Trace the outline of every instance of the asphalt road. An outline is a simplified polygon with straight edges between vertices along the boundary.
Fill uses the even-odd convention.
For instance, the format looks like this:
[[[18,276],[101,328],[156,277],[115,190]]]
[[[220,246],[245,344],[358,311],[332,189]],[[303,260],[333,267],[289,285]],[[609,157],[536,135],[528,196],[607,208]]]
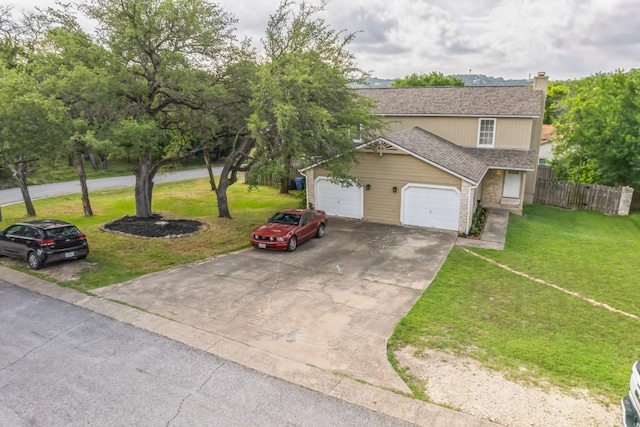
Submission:
[[[168,339],[64,302],[58,301],[0,281],[0,426],[14,427],[27,426],[250,426],[407,426],[403,422],[268,376]]]
[[[81,193],[81,189],[79,180],[73,181],[29,186],[29,194],[33,200],[41,198],[57,196],[69,194]],[[89,191],[101,190],[111,188],[134,186],[136,178],[132,175],[126,176],[94,179],[87,180],[87,184]],[[208,173],[205,167],[201,169],[196,169],[164,172],[158,173],[153,182],[158,183],[208,177]],[[24,201],[18,187],[8,189],[0,190],[0,206]],[[213,169],[214,175],[219,175],[222,169],[220,166]]]

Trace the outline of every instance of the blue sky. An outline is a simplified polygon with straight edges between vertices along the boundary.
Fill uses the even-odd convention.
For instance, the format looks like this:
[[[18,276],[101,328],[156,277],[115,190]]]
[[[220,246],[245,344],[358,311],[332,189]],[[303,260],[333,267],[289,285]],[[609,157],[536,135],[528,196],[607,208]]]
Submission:
[[[552,80],[584,77],[595,73],[640,67],[640,1],[636,0],[328,0],[325,18],[333,28],[359,32],[350,49],[356,56],[360,67],[381,78],[397,78],[413,73],[438,71],[448,74],[474,73],[507,78],[524,78],[544,70]],[[222,8],[237,17],[238,37],[249,36],[258,47],[269,15],[274,12],[279,2],[275,0],[218,0]],[[12,4],[16,11],[31,8],[35,5],[53,5],[53,0],[0,0],[0,4]]]

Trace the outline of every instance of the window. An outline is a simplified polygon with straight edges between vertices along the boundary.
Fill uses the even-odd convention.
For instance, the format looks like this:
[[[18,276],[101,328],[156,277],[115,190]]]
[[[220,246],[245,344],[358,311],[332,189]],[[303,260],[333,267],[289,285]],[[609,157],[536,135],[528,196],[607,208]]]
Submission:
[[[493,147],[495,139],[495,129],[496,119],[488,119],[482,118],[479,120],[478,133],[478,147]]]

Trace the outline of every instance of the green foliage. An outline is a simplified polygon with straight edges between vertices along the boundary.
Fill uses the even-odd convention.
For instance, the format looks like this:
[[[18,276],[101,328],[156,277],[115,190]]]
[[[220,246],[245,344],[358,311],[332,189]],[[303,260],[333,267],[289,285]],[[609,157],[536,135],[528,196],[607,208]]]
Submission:
[[[628,72],[618,71],[612,73],[598,74],[575,83],[571,89],[571,94],[565,97],[564,103],[566,111],[557,118],[555,134],[554,158],[552,165],[560,177],[573,181],[611,185],[628,185],[640,189],[640,70],[632,70]]]
[[[45,157],[56,150],[58,144],[64,137],[68,123],[63,105],[58,99],[41,94],[39,83],[30,76],[17,70],[0,68],[0,99],[7,100],[0,103],[0,164],[6,167],[34,160],[41,156]]]
[[[334,31],[319,17],[325,4],[315,7],[303,1],[296,12],[292,10],[292,2],[284,1],[269,21],[264,45],[268,61],[259,69],[251,103],[253,111],[249,119],[249,127],[256,142],[256,169],[279,169],[285,178],[294,160],[301,165],[310,163],[313,157],[336,158],[330,167],[333,175],[345,176],[354,159],[353,150],[354,145],[350,130],[359,125],[365,135],[373,135],[381,126],[378,118],[372,114],[370,101],[360,98],[350,87],[351,83],[362,81],[366,74],[356,67],[354,56],[346,48],[355,35]]]
[[[543,124],[553,124],[558,116],[563,112],[563,100],[569,95],[570,91],[569,87],[562,82],[549,82],[545,103],[544,119]]]
[[[475,236],[479,236],[483,229],[486,219],[488,213],[487,209],[483,208],[479,203],[473,215],[471,226],[468,235]]]
[[[425,73],[420,74],[414,73],[403,78],[394,80],[392,84],[393,87],[409,87],[432,86],[464,86],[464,82],[460,78],[453,76],[445,76],[440,72],[433,71],[427,74]]]

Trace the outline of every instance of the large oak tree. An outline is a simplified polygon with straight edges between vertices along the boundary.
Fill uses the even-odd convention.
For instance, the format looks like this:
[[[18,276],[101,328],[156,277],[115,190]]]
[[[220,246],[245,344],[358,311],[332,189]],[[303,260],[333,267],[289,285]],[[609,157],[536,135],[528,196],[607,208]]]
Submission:
[[[379,119],[374,115],[370,101],[359,96],[352,88],[353,83],[362,83],[368,75],[357,67],[354,56],[348,49],[356,34],[333,30],[320,16],[327,2],[315,6],[303,1],[296,10],[293,2],[287,0],[282,2],[274,14],[270,17],[263,42],[266,60],[259,70],[251,104],[253,111],[249,121],[249,128],[256,141],[254,169],[281,175],[281,193],[288,192],[289,172],[293,165],[303,166],[318,158],[334,160],[327,165],[334,180],[349,181],[349,170],[355,159],[354,140],[375,135],[381,126]]]
[[[181,135],[181,110],[200,110],[207,101],[202,95],[212,93],[203,86],[210,85],[212,80],[199,80],[201,70],[206,70],[213,74],[224,68],[236,51],[234,33],[234,19],[217,5],[203,0],[92,0],[80,5],[80,9],[97,22],[98,40],[119,60],[112,70],[122,82],[120,94],[126,102],[125,112],[130,120],[139,121],[140,125],[134,135],[146,129],[151,131],[144,139],[127,141],[129,150],[137,156],[135,195],[137,217],[148,217],[152,215],[151,206],[153,179],[159,168],[177,161],[196,151],[199,147],[192,140]],[[126,131],[132,131],[133,125],[129,122]],[[150,141],[149,136],[157,135],[156,141]],[[168,139],[165,130],[173,133]]]

